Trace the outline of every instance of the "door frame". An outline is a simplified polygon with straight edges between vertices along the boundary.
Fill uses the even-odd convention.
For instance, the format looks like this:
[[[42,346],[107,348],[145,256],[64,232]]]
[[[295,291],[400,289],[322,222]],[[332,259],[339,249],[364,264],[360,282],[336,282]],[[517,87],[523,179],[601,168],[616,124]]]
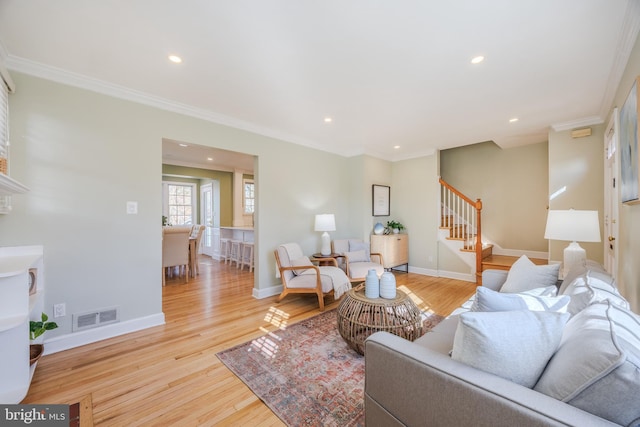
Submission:
[[[616,278],[618,270],[618,254],[619,218],[619,187],[620,177],[618,153],[619,153],[619,120],[618,109],[615,108],[606,128],[604,136],[604,234],[603,238],[604,252],[604,262],[606,271]]]

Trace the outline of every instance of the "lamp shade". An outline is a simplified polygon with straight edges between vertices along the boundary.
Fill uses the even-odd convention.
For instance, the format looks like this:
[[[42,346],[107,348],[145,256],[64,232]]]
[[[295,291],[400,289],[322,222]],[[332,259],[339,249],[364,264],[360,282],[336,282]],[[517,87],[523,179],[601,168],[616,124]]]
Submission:
[[[335,218],[334,214],[319,214],[315,216],[315,224],[314,231],[336,231]]]
[[[598,211],[576,210],[570,210],[549,210],[544,237],[545,239],[577,242],[601,242]]]

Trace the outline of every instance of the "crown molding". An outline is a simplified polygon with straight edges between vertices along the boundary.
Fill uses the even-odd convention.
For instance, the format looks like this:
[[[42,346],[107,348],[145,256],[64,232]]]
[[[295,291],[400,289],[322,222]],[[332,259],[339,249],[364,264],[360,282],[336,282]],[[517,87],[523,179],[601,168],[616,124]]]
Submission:
[[[636,0],[630,0],[628,4],[620,34],[614,62],[611,69],[601,104],[600,117],[607,117],[612,109],[615,96],[628,62],[630,56],[639,34],[640,30],[640,1]]]
[[[6,66],[11,70],[63,84],[91,91],[105,95],[141,104],[226,126],[279,140],[338,155],[345,157],[344,153],[328,150],[327,147],[315,142],[289,134],[217,113],[204,109],[193,107],[186,104],[179,103],[143,92],[90,77],[77,73],[11,55],[7,55],[6,60]],[[3,48],[0,44],[0,55]]]
[[[583,118],[567,122],[552,125],[552,129],[557,132],[560,132],[582,127],[601,124],[604,123],[604,119],[599,116],[593,116],[589,117]]]
[[[615,96],[628,62],[630,56],[639,34],[640,30],[640,0],[632,0],[628,2],[623,23],[620,30],[620,34],[613,64],[610,71],[600,107],[599,115],[577,119],[573,121],[555,124],[550,127],[557,132],[569,130],[580,127],[602,124],[612,109]]]

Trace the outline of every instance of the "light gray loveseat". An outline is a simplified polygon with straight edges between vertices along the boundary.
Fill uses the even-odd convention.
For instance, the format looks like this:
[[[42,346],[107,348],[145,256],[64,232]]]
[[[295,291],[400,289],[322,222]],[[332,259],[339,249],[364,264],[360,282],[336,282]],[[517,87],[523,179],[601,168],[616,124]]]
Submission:
[[[453,345],[460,314],[468,310],[472,303],[468,302],[428,333],[414,342],[383,332],[374,333],[366,342],[365,353],[365,411],[367,427],[386,426],[567,426],[612,426],[619,425],[542,393],[452,359],[450,355]],[[489,270],[483,273],[483,286],[498,291],[507,278],[507,271]],[[571,300],[570,310],[576,311],[602,298],[602,291],[584,293]],[[623,396],[627,407],[630,397],[632,406],[640,407],[640,396],[635,389],[631,389],[632,397]],[[640,383],[637,365],[631,364],[632,380]],[[588,267],[584,272],[576,272],[570,279],[583,278],[590,272]],[[560,290],[568,293],[575,292],[568,289],[568,283],[566,279]],[[624,423],[635,426],[640,425],[640,418]],[[603,399],[618,400],[620,396],[608,396]],[[640,356],[637,352],[633,359],[635,364]],[[612,300],[622,297],[616,292]]]

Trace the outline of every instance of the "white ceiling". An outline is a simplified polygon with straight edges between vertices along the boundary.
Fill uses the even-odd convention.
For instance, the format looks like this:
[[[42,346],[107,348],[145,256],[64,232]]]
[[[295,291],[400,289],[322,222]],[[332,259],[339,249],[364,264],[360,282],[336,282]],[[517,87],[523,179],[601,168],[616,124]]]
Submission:
[[[612,104],[614,93],[638,33],[640,13],[639,0],[471,0],[439,1],[423,0],[163,0],[0,0],[0,50],[9,68],[207,119],[347,156],[367,154],[395,161],[431,153],[435,150],[491,140],[504,147],[546,141],[550,125],[560,130],[603,122]],[[181,56],[184,63],[177,65],[166,60],[169,53]],[[475,55],[485,55],[485,61],[475,66],[469,62]],[[329,125],[322,120],[328,115],[334,119]]]

